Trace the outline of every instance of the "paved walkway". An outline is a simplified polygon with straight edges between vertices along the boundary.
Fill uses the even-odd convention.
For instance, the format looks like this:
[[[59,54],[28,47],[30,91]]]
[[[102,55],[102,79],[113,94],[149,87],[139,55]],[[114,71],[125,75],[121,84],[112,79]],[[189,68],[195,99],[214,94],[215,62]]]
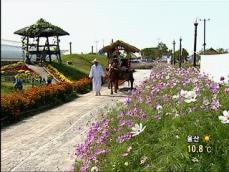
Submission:
[[[62,105],[58,107],[36,115],[24,120],[1,131],[1,171],[61,171],[68,170],[74,162],[75,159],[74,150],[75,145],[83,141],[86,133],[89,126],[103,111],[107,111],[106,107],[114,106],[117,101],[125,97],[125,93],[120,92],[110,97],[110,90],[103,88],[102,91],[102,96],[94,96],[93,92],[82,95],[73,101]],[[150,72],[149,70],[138,70],[134,75],[136,81],[135,84],[144,79],[144,76],[149,76]],[[128,83],[126,83],[121,87],[126,87]]]

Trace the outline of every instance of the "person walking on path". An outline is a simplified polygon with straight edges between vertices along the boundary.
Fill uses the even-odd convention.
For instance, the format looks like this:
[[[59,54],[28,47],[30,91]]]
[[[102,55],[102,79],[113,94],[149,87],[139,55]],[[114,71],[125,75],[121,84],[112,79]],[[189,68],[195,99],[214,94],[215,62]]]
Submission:
[[[102,83],[102,77],[104,76],[104,72],[102,67],[97,60],[98,59],[94,59],[93,63],[94,61],[94,63],[91,67],[90,73],[89,76],[92,80],[93,87],[93,91],[94,91],[97,93],[94,95],[99,96],[101,95],[100,91],[102,86],[101,87]]]

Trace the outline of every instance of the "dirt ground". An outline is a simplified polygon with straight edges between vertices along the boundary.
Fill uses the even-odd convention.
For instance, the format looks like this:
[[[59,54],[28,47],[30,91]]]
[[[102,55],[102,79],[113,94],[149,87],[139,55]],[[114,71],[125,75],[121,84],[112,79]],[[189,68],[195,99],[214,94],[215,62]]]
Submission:
[[[111,96],[109,88],[103,87],[101,92],[102,96],[94,96],[94,92],[89,92],[70,102],[31,117],[24,120],[1,131],[1,171],[62,171],[69,170],[75,159],[74,150],[76,144],[83,142],[88,128],[93,121],[103,112],[105,112],[110,108],[116,104],[116,101],[121,101],[125,96],[127,92],[120,92]],[[150,75],[150,70],[138,70],[134,73],[135,85]],[[127,83],[125,83],[119,88],[127,88]]]

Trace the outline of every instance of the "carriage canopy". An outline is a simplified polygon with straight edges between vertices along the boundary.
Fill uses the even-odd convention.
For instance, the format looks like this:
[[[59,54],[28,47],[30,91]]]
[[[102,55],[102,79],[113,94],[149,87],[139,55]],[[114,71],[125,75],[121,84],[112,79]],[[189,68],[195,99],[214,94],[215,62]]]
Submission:
[[[118,40],[115,42],[110,44],[110,45],[104,47],[99,51],[102,53],[107,53],[109,58],[111,54],[116,51],[123,50],[128,53],[134,53],[139,52],[141,51],[137,48],[136,47],[124,42],[125,41]]]
[[[112,64],[113,61],[118,61],[120,67],[127,67],[125,68],[130,69],[130,62],[129,58],[131,55],[131,53],[136,53],[140,52],[140,50],[134,46],[131,45],[120,40],[115,41],[117,42],[112,43],[109,45],[102,48],[99,52],[101,54],[107,53],[108,61],[108,65]],[[127,53],[127,58],[123,58],[123,57],[120,52],[121,51],[123,51]]]

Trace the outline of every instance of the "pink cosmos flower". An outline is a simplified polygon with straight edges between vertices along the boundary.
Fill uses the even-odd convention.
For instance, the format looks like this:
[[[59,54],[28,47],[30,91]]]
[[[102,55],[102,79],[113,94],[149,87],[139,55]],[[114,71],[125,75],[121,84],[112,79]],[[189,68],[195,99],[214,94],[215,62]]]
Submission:
[[[211,105],[211,109],[215,110],[215,111],[219,109],[220,105],[219,100],[215,99],[213,99]]]
[[[130,99],[132,98],[127,97],[126,99],[125,97],[124,104],[126,105],[130,104],[132,100]]]
[[[95,154],[98,155],[106,153],[106,150],[102,149],[97,149]]]
[[[219,84],[217,83],[211,83],[209,86],[210,89],[214,94],[219,92]]]
[[[224,81],[225,79],[222,75],[220,78],[220,81]]]
[[[147,96],[147,98],[146,103],[149,104],[152,102],[152,97],[151,96]]]
[[[118,143],[123,143],[123,142],[131,139],[132,137],[131,133],[129,132],[127,132],[127,133],[118,137],[117,140]]]

